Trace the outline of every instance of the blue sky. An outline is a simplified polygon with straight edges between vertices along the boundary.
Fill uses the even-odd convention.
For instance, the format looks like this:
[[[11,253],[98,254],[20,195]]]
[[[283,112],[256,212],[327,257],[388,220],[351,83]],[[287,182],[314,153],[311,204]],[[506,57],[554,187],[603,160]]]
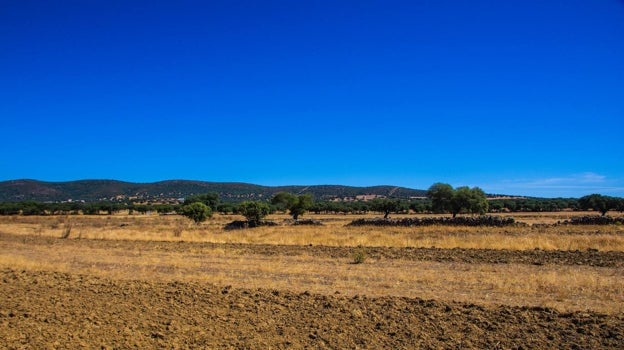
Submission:
[[[426,189],[435,182],[482,187],[486,192],[551,197],[576,197],[592,193],[624,196],[624,2],[618,0],[436,1],[58,1],[0,0],[0,113],[3,151],[0,155],[0,180],[27,178],[51,181],[103,178],[139,182],[179,179],[247,182],[268,185],[344,184],[361,186],[387,184]]]

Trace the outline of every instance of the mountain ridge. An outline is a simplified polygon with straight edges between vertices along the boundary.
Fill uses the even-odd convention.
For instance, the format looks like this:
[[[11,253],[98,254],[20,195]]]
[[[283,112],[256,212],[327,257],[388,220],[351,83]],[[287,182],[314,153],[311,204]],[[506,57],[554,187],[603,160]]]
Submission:
[[[92,179],[56,182],[52,182],[29,179],[0,181],[0,202],[10,202],[31,200],[45,202],[82,201],[88,202],[105,201],[169,201],[203,193],[214,192],[218,193],[221,199],[227,201],[239,201],[249,199],[267,199],[279,192],[289,192],[299,194],[307,193],[313,195],[316,200],[324,200],[353,198],[366,195],[402,198],[422,197],[426,195],[426,190],[388,185],[367,186],[323,185],[299,185],[267,186],[241,182],[216,182],[176,179],[145,183],[139,183],[108,179]]]

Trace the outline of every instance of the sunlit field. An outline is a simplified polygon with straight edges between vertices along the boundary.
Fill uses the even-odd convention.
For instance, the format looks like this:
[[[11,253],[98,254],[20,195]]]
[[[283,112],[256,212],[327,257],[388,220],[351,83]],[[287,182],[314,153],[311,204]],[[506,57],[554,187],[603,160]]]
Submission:
[[[348,223],[363,215],[308,215],[304,216],[322,222],[323,226],[293,226],[288,215],[273,215],[268,218],[280,225],[227,231],[223,228],[228,222],[244,219],[235,215],[216,215],[211,219],[198,225],[183,217],[176,215],[123,215],[101,216],[20,216],[0,217],[0,232],[22,235],[33,235],[74,239],[175,241],[226,243],[300,245],[317,245],[347,247],[365,246],[380,247],[419,247],[529,250],[533,249],[556,250],[577,250],[596,249],[600,251],[624,251],[624,227],[620,225],[592,226],[553,225],[571,217],[590,214],[586,212],[522,213],[512,215],[518,222],[528,224],[510,227],[457,227],[439,226],[417,227],[375,227],[371,226],[349,227]]]
[[[118,279],[177,280],[193,280],[244,287],[264,287],[313,292],[420,297],[459,301],[514,305],[544,305],[566,310],[592,309],[610,313],[624,311],[624,286],[621,268],[592,266],[500,264],[424,261],[367,258],[360,264],[354,264],[350,256],[335,258],[306,253],[305,247],[318,246],[348,248],[355,252],[378,247],[396,248],[481,249],[521,251],[540,250],[618,252],[624,251],[624,226],[601,226],[541,225],[567,219],[572,215],[583,215],[588,213],[546,213],[517,215],[519,221],[529,224],[503,228],[481,227],[348,227],[348,222],[362,216],[328,215],[305,215],[322,222],[323,226],[293,226],[288,215],[274,215],[268,218],[280,225],[276,226],[226,231],[223,225],[243,217],[218,215],[198,225],[183,217],[174,215],[46,216],[37,217],[25,216],[0,217],[0,233],[14,238],[0,241],[0,266],[16,268],[100,275]],[[268,254],[240,248],[261,245],[276,246],[275,251]],[[295,253],[283,253],[281,246],[304,247]],[[154,246],[153,242],[162,242],[163,246]]]
[[[278,225],[225,231],[224,226],[243,217],[217,215],[200,225],[178,215],[46,216],[0,216],[0,316],[0,337],[14,348],[273,348],[328,348],[327,343],[341,348],[377,348],[418,348],[418,344],[439,344],[433,348],[515,348],[519,343],[531,348],[548,348],[550,344],[572,345],[589,343],[592,348],[620,348],[624,326],[624,233],[622,225],[578,226],[556,224],[581,213],[517,214],[518,225],[506,227],[380,227],[347,225],[363,216],[327,215],[304,215],[322,223],[321,227],[295,225],[289,216],[281,214],[267,218]]]

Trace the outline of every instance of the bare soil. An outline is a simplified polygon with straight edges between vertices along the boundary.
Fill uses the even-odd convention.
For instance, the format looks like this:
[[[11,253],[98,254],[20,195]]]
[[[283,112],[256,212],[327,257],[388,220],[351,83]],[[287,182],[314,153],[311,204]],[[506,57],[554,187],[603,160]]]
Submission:
[[[356,296],[352,297],[318,295],[275,290],[243,289],[188,282],[157,282],[112,280],[90,276],[48,272],[20,271],[5,269],[0,272],[0,338],[4,340],[2,347],[7,349],[80,348],[222,348],[265,349],[272,348],[369,349],[390,348],[456,349],[463,348],[496,349],[624,349],[624,318],[620,315],[603,315],[589,312],[561,313],[551,309],[501,306],[487,307],[472,304],[446,303],[414,298]]]
[[[393,296],[349,295],[345,293],[320,293],[282,289],[266,289],[214,284],[198,280],[184,280],[173,277],[165,280],[137,275],[132,278],[117,278],[93,274],[4,267],[0,272],[0,349],[63,349],[86,348],[118,349],[133,348],[296,349],[465,349],[624,349],[624,313],[605,314],[592,311],[563,312],[552,308],[468,303]],[[186,242],[118,241],[57,238],[0,234],[0,244],[6,251],[20,247],[44,247],[51,252],[67,246],[88,251],[121,251],[137,255],[170,251],[190,255],[217,249],[245,256],[308,256],[348,258],[355,248],[340,247],[220,244]],[[610,268],[624,266],[624,255],[620,252],[576,251],[506,251],[502,250],[386,248],[365,247],[368,256],[373,259],[419,260],[471,264],[580,265]]]

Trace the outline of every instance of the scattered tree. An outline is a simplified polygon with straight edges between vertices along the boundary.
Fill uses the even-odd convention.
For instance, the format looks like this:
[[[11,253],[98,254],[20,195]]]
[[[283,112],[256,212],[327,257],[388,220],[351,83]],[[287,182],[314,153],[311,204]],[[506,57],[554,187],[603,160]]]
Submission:
[[[453,196],[451,200],[451,212],[455,218],[457,214],[464,212],[469,213],[483,215],[488,211],[488,202],[485,193],[480,188],[476,187],[470,188],[465,185],[454,190]]]
[[[284,211],[288,210],[291,205],[296,201],[296,195],[286,192],[280,192],[276,194],[275,194],[271,200],[271,204],[275,206],[275,208],[279,211]]]
[[[387,219],[390,213],[396,213],[404,211],[408,209],[407,204],[399,199],[378,198],[373,200],[371,206],[372,210],[384,213],[384,219]]]
[[[171,213],[174,211],[174,207],[172,205],[166,204],[162,204],[154,206],[155,210],[160,214],[166,214]]]
[[[454,191],[452,186],[448,184],[442,183],[435,183],[429,188],[427,192],[427,196],[431,199],[431,203],[432,211],[438,213],[442,213],[446,212],[451,211],[451,204],[453,197]]]
[[[462,186],[454,190],[453,193],[450,204],[450,211],[455,218],[457,214],[463,211],[469,211],[471,204],[471,200],[472,194],[470,188],[466,186]]]
[[[240,203],[237,209],[238,213],[244,216],[247,220],[250,227],[255,227],[259,225],[264,217],[265,217],[270,213],[270,208],[268,204],[264,202],[254,201],[245,201]]]
[[[298,195],[297,199],[293,205],[289,209],[290,213],[294,220],[298,220],[299,216],[304,214],[311,207],[313,203],[312,196],[308,194],[303,195]]]
[[[409,209],[416,213],[423,213],[431,210],[431,201],[427,199],[415,199],[417,200],[412,200],[408,205]]]
[[[481,188],[477,187],[473,187],[471,190],[470,207],[470,212],[475,214],[484,215],[488,212],[489,208],[489,203],[487,197],[485,193]]]
[[[598,194],[593,194],[579,198],[579,206],[584,210],[592,209],[600,212],[603,217],[610,210],[617,210],[621,208],[620,198],[605,196]]]
[[[203,203],[209,207],[212,211],[216,211],[219,201],[219,195],[216,193],[205,193],[207,194],[203,194],[192,196],[191,196],[185,199],[184,204],[185,205],[187,205],[192,203],[199,202]]]
[[[308,194],[300,195],[298,196],[290,193],[284,192],[280,192],[273,197],[271,203],[276,206],[279,210],[283,210],[288,209],[290,214],[294,220],[298,220],[299,216],[303,215],[307,210],[311,208],[313,203],[312,196]]]
[[[450,212],[455,218],[458,213],[470,213],[484,215],[488,210],[488,203],[484,191],[477,187],[471,188],[464,186],[454,189],[449,184],[436,183],[430,187],[428,194],[432,202],[432,210],[437,213]]]
[[[198,224],[204,221],[208,218],[212,216],[212,211],[210,207],[203,203],[199,202],[194,202],[190,204],[181,207],[181,214],[186,217],[192,220],[197,224]]]
[[[219,203],[217,207],[217,211],[220,213],[225,215],[234,213],[236,209],[234,204],[229,202],[224,202],[226,203]]]

